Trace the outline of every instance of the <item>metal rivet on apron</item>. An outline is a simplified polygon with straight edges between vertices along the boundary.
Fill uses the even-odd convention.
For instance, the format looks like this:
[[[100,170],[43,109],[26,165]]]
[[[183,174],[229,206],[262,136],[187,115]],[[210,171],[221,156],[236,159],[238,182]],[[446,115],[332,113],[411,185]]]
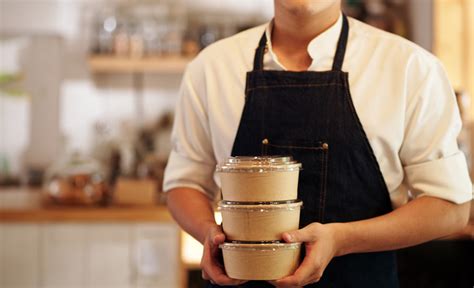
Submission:
[[[266,145],[269,144],[269,140],[266,138],[262,140],[262,144]]]
[[[322,146],[323,150],[328,150],[329,146],[327,143],[323,143]]]

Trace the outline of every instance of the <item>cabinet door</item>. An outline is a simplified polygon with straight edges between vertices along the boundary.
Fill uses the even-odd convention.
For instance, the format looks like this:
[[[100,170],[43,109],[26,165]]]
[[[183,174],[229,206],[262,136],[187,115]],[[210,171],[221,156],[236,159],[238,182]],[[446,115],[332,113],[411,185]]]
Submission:
[[[87,236],[86,267],[86,287],[109,288],[126,288],[131,287],[131,276],[130,239],[131,225],[127,224],[91,224],[88,228]]]
[[[39,226],[35,224],[0,224],[0,287],[17,288],[27,288],[37,287],[39,280],[39,272],[38,265],[39,259],[38,255],[39,251]]]
[[[84,287],[85,279],[85,259],[86,233],[88,233],[88,229],[86,225],[66,223],[64,224],[48,224],[43,226],[41,249],[41,268],[43,287],[51,288],[55,287],[60,288],[68,287],[69,288]]]
[[[137,288],[146,287],[163,287],[172,288],[179,287],[181,282],[180,257],[179,249],[180,245],[179,230],[175,224],[135,224],[132,243],[132,266],[133,280]]]

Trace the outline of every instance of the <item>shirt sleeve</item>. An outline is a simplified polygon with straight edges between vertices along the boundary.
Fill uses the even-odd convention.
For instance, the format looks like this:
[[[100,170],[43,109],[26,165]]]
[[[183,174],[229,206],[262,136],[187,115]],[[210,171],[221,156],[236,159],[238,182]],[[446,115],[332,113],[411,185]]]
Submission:
[[[459,149],[457,143],[457,137],[460,132],[462,124],[454,93],[442,66],[438,60],[432,59],[428,62],[415,58],[407,70],[407,100],[404,139],[399,153],[405,173],[405,181],[414,197],[429,196],[441,198],[458,204],[472,200],[472,187],[464,154]]]
[[[175,120],[171,136],[172,146],[172,150],[165,171],[163,187],[163,191],[167,192],[174,188],[183,187],[193,188],[207,195],[211,199],[215,198],[218,188],[213,177],[216,163],[213,151],[206,107],[207,105],[204,97],[205,91],[196,91],[195,87],[198,86],[193,84],[191,63],[188,67],[184,75],[179,92],[175,115]]]

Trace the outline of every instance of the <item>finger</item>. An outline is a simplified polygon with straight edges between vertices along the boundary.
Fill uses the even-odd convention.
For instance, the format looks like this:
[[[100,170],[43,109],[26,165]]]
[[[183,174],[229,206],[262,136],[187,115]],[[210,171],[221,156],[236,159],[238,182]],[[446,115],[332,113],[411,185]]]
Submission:
[[[319,261],[315,260],[314,252],[310,251],[307,251],[306,256],[301,264],[294,273],[294,274],[275,281],[278,287],[282,287],[303,286],[308,282],[312,280],[312,275],[319,269],[320,265]]]
[[[294,275],[286,277],[280,280],[275,281],[275,286],[280,287],[295,287],[295,285],[302,286],[303,286],[319,282],[322,277],[322,270],[320,269],[303,279],[296,278],[299,276]]]
[[[272,281],[267,281],[267,282],[276,287],[279,287],[277,283],[276,284],[276,280],[270,280]]]
[[[316,240],[316,236],[314,224],[311,224],[301,229],[293,231],[283,233],[282,236],[285,241],[289,243],[294,242],[311,242]]]
[[[225,234],[221,232],[217,233],[216,233],[213,238],[213,244],[216,246],[225,242]]]
[[[214,226],[210,231],[209,237],[211,245],[211,248],[218,248],[219,244],[221,244],[225,242],[225,235],[220,227],[221,226]]]
[[[219,245],[209,244],[210,262],[211,260],[212,264],[220,267],[223,268],[222,257],[221,251],[220,250]]]
[[[224,270],[219,267],[212,264],[203,267],[203,273],[202,271],[203,279],[211,280],[215,282],[220,285],[237,285],[242,282],[242,281],[230,278],[225,274]]]
[[[215,283],[222,286],[236,286],[241,285],[247,282],[248,281],[234,279],[227,277],[229,276],[223,275],[219,275],[215,278],[213,278]]]
[[[216,284],[221,285],[239,285],[245,283],[246,281],[241,280],[233,279],[227,276],[224,271],[219,267],[211,265],[209,266],[204,268],[204,269],[210,280],[214,281]]]
[[[204,271],[206,270],[202,270],[202,278],[206,280],[210,280],[210,278],[208,274],[206,274],[208,273]]]
[[[213,281],[219,285],[239,285],[245,282],[245,281],[233,279],[227,276],[223,268],[218,259],[214,257],[210,254],[205,252],[203,256],[202,265],[202,273],[204,279],[208,279]]]
[[[227,276],[225,272],[222,264],[219,260],[219,245],[225,241],[225,235],[220,227],[221,226],[216,226],[210,230],[209,239],[211,240],[207,245],[207,249],[205,248],[202,261],[202,265],[203,275],[207,276],[209,279],[219,285],[239,285],[244,283],[248,281],[233,279]],[[206,250],[208,251],[206,254]]]

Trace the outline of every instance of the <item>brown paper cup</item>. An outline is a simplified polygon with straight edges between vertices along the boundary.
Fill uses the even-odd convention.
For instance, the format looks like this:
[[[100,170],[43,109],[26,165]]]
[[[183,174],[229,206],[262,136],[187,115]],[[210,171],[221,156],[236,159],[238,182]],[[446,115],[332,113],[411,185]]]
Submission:
[[[269,241],[282,240],[281,233],[296,230],[299,228],[300,210],[302,205],[302,201],[288,201],[288,203],[278,204],[257,204],[253,205],[245,204],[230,204],[226,201],[221,201],[217,207],[221,211],[223,220],[223,229],[227,240],[248,241]]]
[[[220,247],[223,253],[225,271],[230,278],[244,280],[276,280],[292,274],[298,268],[301,248],[301,243],[257,244],[223,243]]]

